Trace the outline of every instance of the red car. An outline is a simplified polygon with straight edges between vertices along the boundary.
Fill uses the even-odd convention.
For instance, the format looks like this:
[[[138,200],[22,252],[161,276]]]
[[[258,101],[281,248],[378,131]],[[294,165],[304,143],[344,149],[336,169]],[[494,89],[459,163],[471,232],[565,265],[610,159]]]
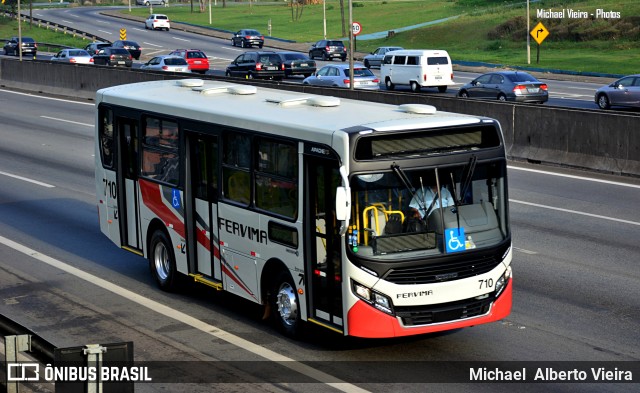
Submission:
[[[208,58],[204,52],[198,49],[178,49],[171,52],[170,55],[178,56],[185,59],[189,65],[189,69],[193,72],[204,74],[209,70],[209,62]]]

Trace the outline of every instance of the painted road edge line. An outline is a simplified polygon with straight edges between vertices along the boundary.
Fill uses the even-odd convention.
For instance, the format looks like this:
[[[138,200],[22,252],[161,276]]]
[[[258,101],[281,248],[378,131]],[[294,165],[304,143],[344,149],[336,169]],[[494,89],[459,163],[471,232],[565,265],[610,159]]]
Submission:
[[[4,237],[0,235],[0,243],[12,249],[97,286],[149,309],[206,333],[268,360],[276,362],[299,373],[307,376],[327,385],[344,392],[364,393],[368,391],[352,384],[296,361],[286,356],[282,355],[209,324],[199,320],[189,315],[138,294],[84,271]]]

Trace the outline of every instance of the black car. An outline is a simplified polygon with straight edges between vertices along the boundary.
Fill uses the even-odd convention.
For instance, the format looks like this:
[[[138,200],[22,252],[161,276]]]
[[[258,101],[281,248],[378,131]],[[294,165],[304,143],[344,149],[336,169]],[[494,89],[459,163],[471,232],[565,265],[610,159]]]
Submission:
[[[339,58],[343,61],[345,61],[347,57],[347,52],[345,47],[342,41],[338,40],[320,40],[311,46],[309,50],[309,56],[312,60],[316,57],[320,57],[324,60],[331,60],[334,58]]]
[[[117,48],[121,48],[126,49],[130,53],[133,58],[137,60],[140,58],[142,49],[137,42],[133,41],[123,40],[119,40],[112,43],[111,47]]]
[[[122,48],[107,47],[99,50],[99,52],[93,56],[94,61],[94,65],[121,66],[127,67],[131,67],[133,62],[132,60],[132,56],[127,50]]]
[[[274,52],[247,52],[237,57],[227,68],[225,75],[235,77],[243,77],[249,79],[258,78],[262,78],[280,80],[285,76],[284,65],[279,55]]]
[[[111,46],[111,43],[105,42],[93,42],[89,44],[83,48],[92,55],[94,55],[98,53],[100,49]]]
[[[37,51],[37,44],[33,38],[22,36],[22,55],[25,56],[25,55],[32,56],[35,60]],[[10,38],[4,45],[4,54],[7,55],[12,54],[17,56],[19,54],[18,49],[18,45],[19,37],[15,36]]]
[[[232,46],[248,47],[257,46],[260,48],[262,48],[264,44],[264,37],[259,31],[251,29],[242,29],[237,32],[232,36],[231,41]]]
[[[277,52],[284,64],[285,70],[285,77],[289,77],[295,75],[302,75],[305,77],[312,75],[316,70],[316,62],[308,57],[304,54],[297,52]]]

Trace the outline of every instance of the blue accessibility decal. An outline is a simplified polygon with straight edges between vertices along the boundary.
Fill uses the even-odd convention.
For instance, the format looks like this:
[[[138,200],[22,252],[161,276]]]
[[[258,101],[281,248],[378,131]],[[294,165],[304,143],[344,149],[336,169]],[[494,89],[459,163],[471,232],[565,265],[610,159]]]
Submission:
[[[466,250],[465,243],[465,233],[464,228],[450,228],[445,231],[445,236],[446,248],[447,252],[458,252]]]
[[[181,206],[181,198],[180,191],[181,190],[173,188],[175,189],[172,189],[172,205],[175,209],[179,209]]]

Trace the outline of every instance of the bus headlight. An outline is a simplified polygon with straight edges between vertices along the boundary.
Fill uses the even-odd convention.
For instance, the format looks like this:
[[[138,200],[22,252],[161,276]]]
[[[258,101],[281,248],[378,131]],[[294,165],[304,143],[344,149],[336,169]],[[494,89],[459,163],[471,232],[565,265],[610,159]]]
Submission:
[[[497,298],[500,294],[506,285],[506,284],[511,276],[512,271],[510,266],[508,266],[505,272],[497,281],[495,287],[495,293],[496,291],[495,297]]]
[[[352,280],[352,289],[355,295],[377,309],[393,316],[393,308],[392,303],[390,298],[367,287]]]

